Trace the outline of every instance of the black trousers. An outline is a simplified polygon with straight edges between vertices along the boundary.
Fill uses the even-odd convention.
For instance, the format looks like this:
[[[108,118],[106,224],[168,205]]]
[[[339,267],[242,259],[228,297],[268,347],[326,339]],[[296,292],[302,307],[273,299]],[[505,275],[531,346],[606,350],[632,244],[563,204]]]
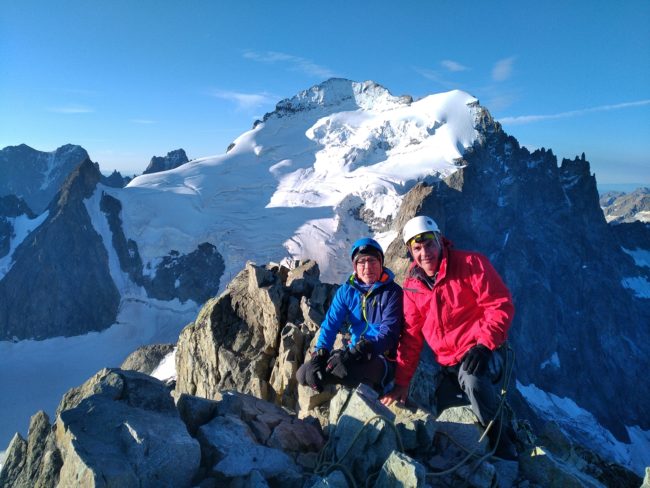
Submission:
[[[323,384],[340,384],[350,388],[354,388],[363,383],[371,387],[381,394],[385,392],[387,388],[393,381],[395,369],[395,365],[394,361],[390,361],[382,356],[373,356],[369,361],[360,363],[350,362],[347,368],[347,374],[342,378],[326,371],[323,380]],[[297,369],[296,378],[299,384],[306,385],[305,376],[305,363]],[[332,356],[340,353],[343,351],[333,351]]]
[[[484,372],[479,375],[467,373],[460,363],[454,366],[442,367],[441,372],[442,376],[439,380],[438,390],[436,394],[438,407],[441,410],[454,404],[448,397],[455,387],[464,393],[470,404],[473,411],[478,418],[481,425],[485,427],[495,416],[500,402],[499,388],[504,372],[504,365],[506,352],[504,348],[498,348],[491,356],[488,366]],[[461,401],[455,404],[465,403]]]

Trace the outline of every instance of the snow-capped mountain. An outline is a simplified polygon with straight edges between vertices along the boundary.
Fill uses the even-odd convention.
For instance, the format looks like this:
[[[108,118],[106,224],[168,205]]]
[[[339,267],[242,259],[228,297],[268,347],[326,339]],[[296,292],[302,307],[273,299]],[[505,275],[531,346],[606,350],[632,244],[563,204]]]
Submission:
[[[84,149],[75,145],[65,145],[51,152],[44,152],[36,150],[24,144],[17,146],[10,146],[0,150],[0,196],[15,195],[23,199],[35,213],[39,214],[45,209],[73,169],[89,156]]]
[[[173,342],[181,328],[195,317],[201,303],[224,288],[249,259],[260,264],[306,258],[318,261],[323,282],[339,282],[350,270],[347,255],[351,241],[369,233],[381,240],[396,265],[405,252],[396,236],[409,211],[433,215],[456,245],[487,253],[512,289],[518,309],[511,336],[518,353],[518,376],[523,394],[539,400],[538,390],[554,395],[538,402],[541,418],[548,398],[571,398],[626,443],[650,437],[640,408],[650,397],[647,385],[637,385],[629,367],[630,357],[640,368],[648,366],[650,338],[641,323],[650,313],[645,288],[650,286],[645,265],[636,258],[650,246],[623,251],[620,239],[610,232],[599,207],[594,178],[584,157],[563,161],[560,168],[552,151],[529,152],[505,134],[473,96],[458,90],[417,99],[393,96],[377,83],[332,79],[277,104],[277,108],[234,141],[226,154],[194,160],[171,170],[137,177],[124,188],[112,188],[100,183],[97,168],[87,163],[71,176],[44,215],[23,224],[26,231],[11,238],[10,251],[0,264],[0,299],[29,300],[30,290],[54,288],[51,283],[64,283],[68,293],[59,297],[43,293],[33,308],[42,312],[37,321],[18,311],[10,321],[0,313],[0,387],[29,384],[29,391],[12,405],[0,404],[0,415],[11,423],[0,434],[0,445],[5,444],[11,434],[27,425],[26,417],[38,408],[52,408],[62,393],[104,366],[115,366],[138,345],[152,341]],[[66,270],[89,264],[90,257],[76,261],[68,251],[75,245],[59,237],[74,227],[81,248],[99,257],[92,264],[95,274],[104,276],[99,294],[84,295],[85,284]],[[74,312],[59,324],[49,321],[47,334],[42,334],[43,311],[56,318],[58,303]],[[43,338],[103,329],[109,329],[82,336],[10,343],[5,339]],[[32,392],[47,388],[53,396],[35,407]],[[73,367],[57,352],[73,351],[83,359]],[[30,274],[28,263],[38,263],[40,275]],[[75,214],[81,225],[63,226]],[[423,188],[418,182],[435,183],[444,180],[443,184]],[[599,363],[609,354],[608,369]],[[82,308],[73,301],[84,296]],[[19,402],[25,411],[16,414]]]
[[[123,202],[122,217],[125,235],[137,242],[145,268],[173,249],[184,255],[203,241],[214,244],[226,263],[225,277],[233,276],[247,259],[262,262],[309,257],[320,263],[324,279],[336,282],[349,270],[348,263],[339,257],[346,252],[350,241],[369,232],[368,225],[355,216],[363,214],[380,228],[394,216],[406,191],[419,179],[446,176],[458,169],[455,162],[477,137],[474,125],[477,100],[459,91],[427,97],[416,102],[391,96],[387,90],[371,82],[357,83],[334,79],[282,102],[250,131],[236,139],[227,154],[193,161],[174,170],[135,178],[124,191],[102,190]]]

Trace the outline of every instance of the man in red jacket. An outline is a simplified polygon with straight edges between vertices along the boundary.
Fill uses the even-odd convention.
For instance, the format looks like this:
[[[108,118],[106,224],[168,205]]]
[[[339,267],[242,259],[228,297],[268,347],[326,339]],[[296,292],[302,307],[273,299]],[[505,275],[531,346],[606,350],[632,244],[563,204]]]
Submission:
[[[496,447],[495,455],[508,459],[517,459],[517,454],[513,441],[513,432],[496,419],[499,397],[495,383],[502,374],[503,360],[497,350],[505,341],[515,311],[509,291],[487,258],[479,253],[453,249],[450,241],[442,237],[437,225],[431,217],[419,216],[408,221],[403,230],[403,239],[413,260],[403,286],[405,322],[397,352],[397,366],[394,389],[383,397],[382,402],[387,405],[406,401],[410,381],[417,367],[424,341],[428,343],[444,372],[455,379],[470,401],[472,409],[484,427],[494,418],[495,422],[488,433],[491,447]]]

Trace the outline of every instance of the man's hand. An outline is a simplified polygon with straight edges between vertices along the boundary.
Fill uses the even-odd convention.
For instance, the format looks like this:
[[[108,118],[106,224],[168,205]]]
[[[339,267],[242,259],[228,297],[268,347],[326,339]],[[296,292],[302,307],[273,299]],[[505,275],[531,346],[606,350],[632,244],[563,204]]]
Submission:
[[[479,375],[483,374],[486,370],[492,354],[492,351],[482,344],[478,344],[471,348],[465,355],[462,361],[462,368],[466,370],[468,374]]]
[[[407,385],[397,385],[396,383],[392,390],[385,394],[380,400],[383,405],[389,406],[396,402],[403,404],[407,402],[409,386]]]
[[[305,365],[305,380],[307,384],[317,392],[321,392],[323,389],[323,379],[329,356],[329,350],[321,348],[313,353],[310,362]]]

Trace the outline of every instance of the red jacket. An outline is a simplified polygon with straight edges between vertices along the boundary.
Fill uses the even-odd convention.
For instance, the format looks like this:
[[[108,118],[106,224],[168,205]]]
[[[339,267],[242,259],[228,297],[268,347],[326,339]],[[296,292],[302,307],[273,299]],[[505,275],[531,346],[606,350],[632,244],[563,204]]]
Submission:
[[[479,343],[493,350],[504,342],[514,314],[514,308],[510,293],[500,277],[487,258],[479,253],[452,249],[449,241],[443,238],[443,252],[442,259],[434,284],[428,284],[423,270],[413,263],[403,284],[405,322],[397,353],[397,367],[395,381],[398,385],[408,385],[417,367],[424,339],[428,343],[440,365],[451,366],[458,364],[469,349]]]

